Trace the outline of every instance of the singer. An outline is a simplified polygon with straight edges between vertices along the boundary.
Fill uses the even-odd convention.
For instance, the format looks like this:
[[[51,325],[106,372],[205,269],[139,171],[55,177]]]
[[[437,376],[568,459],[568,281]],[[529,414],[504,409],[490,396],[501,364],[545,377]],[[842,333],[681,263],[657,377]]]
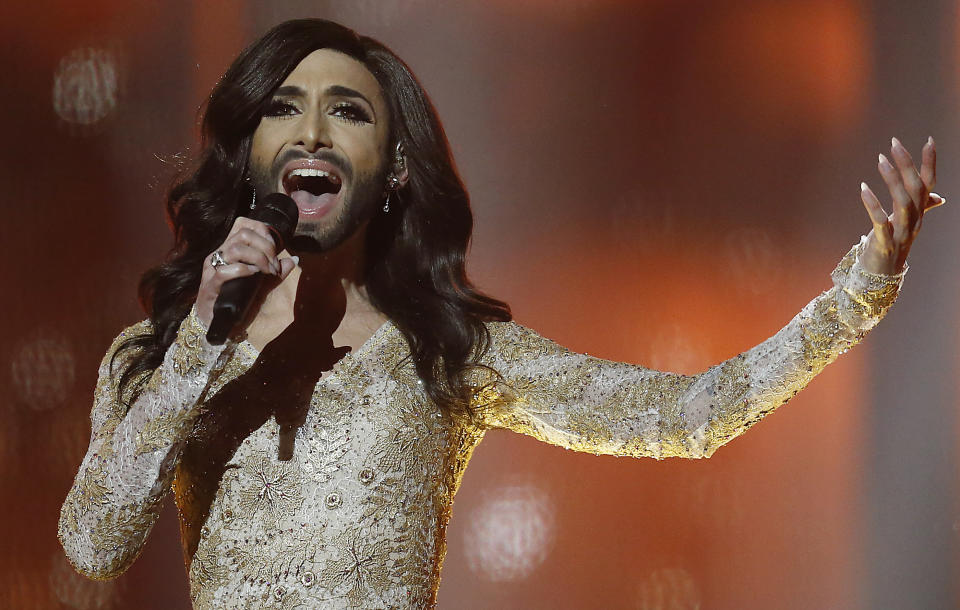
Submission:
[[[574,353],[511,321],[508,305],[477,290],[466,277],[464,260],[473,225],[470,208],[437,114],[408,67],[382,44],[325,20],[297,20],[278,25],[240,54],[210,95],[203,122],[203,147],[195,166],[172,189],[166,203],[176,242],[166,261],[145,274],[139,290],[149,318],[123,331],[103,358],[93,407],[91,444],[60,512],[59,538],[75,569],[95,579],[111,579],[127,569],[139,554],[169,490],[175,493],[193,602],[196,608],[421,608],[435,605],[452,502],[474,448],[489,428],[507,428],[569,449],[634,457],[707,457],[791,398],[830,362],[862,339],[894,303],[903,279],[906,258],[926,210],[944,201],[934,193],[935,153],[932,138],[923,148],[920,170],[897,140],[878,168],[893,201],[890,215],[866,184],[861,195],[873,227],[833,270],[832,284],[771,339],[696,376],[681,376]],[[223,345],[206,339],[229,283],[252,277],[252,299],[230,305],[248,314],[229,320]],[[290,197],[298,220],[287,237],[277,224],[257,220],[257,210]]]

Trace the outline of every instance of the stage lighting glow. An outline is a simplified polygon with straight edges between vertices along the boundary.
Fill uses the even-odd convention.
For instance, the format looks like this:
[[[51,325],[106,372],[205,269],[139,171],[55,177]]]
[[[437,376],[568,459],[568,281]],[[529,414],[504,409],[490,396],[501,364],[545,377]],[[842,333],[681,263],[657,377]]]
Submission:
[[[65,606],[78,610],[96,610],[114,607],[114,600],[118,587],[117,581],[93,581],[77,573],[69,564],[60,550],[52,555],[49,577],[49,587],[58,601]]]
[[[101,121],[114,111],[118,103],[119,83],[117,63],[113,54],[105,50],[87,47],[73,50],[61,60],[54,77],[53,94],[53,106],[58,116],[68,123],[84,126],[89,126]]]
[[[55,606],[53,601],[43,570],[31,569],[18,566],[0,571],[0,608],[19,609],[49,608]]]
[[[767,230],[759,227],[742,227],[729,233],[725,239],[726,269],[740,289],[749,291],[757,295],[770,293],[783,272],[784,266],[780,259],[775,241]]]
[[[695,582],[688,572],[680,568],[664,568],[655,570],[642,580],[639,586],[636,609],[641,610],[697,610],[701,609],[701,603]]]
[[[48,428],[43,441],[49,449],[43,453],[46,463],[49,467],[65,472],[71,472],[77,469],[87,450],[90,438],[90,421],[87,412],[79,413],[79,409],[69,415],[61,408],[57,416],[49,418]],[[30,461],[29,457],[23,458],[19,455],[9,456],[26,464]],[[79,401],[86,409],[90,409],[87,403]]]
[[[553,502],[544,490],[532,484],[514,484],[497,488],[471,513],[466,533],[466,543],[468,566],[477,576],[485,580],[495,582],[516,581],[527,577],[543,562],[553,544],[555,527],[555,510]]]
[[[65,338],[44,334],[22,344],[11,360],[11,375],[16,394],[23,403],[30,408],[38,410],[50,409],[59,405],[65,400],[74,383],[75,377],[75,366],[73,353]]]
[[[657,331],[649,346],[649,365],[652,369],[687,374],[698,373],[711,363],[710,357],[691,334],[692,331],[688,331],[679,325],[667,325]]]
[[[381,0],[353,0],[340,6],[336,4],[328,8],[332,15],[331,19],[363,23],[368,27],[382,27],[394,24],[414,9],[416,4],[418,4],[417,0],[413,0],[385,2]]]

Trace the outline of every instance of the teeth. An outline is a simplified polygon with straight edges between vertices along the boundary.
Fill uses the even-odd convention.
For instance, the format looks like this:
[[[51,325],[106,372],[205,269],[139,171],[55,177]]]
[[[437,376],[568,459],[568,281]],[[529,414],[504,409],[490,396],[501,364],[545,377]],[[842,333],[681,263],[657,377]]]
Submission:
[[[334,174],[323,170],[311,168],[298,168],[291,171],[287,176],[318,177],[324,177],[336,184],[340,182],[339,178]]]

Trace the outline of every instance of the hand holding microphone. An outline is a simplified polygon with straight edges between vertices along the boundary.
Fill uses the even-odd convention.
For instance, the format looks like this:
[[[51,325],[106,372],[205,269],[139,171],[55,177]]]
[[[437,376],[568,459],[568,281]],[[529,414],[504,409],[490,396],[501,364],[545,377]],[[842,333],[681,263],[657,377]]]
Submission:
[[[298,220],[298,208],[290,197],[282,193],[274,193],[261,199],[248,218],[238,216],[225,242],[206,259],[197,298],[197,312],[201,322],[208,328],[207,339],[211,344],[218,345],[223,343],[239,322],[243,321],[265,275],[272,275],[284,279],[296,265],[289,257],[279,261],[277,255],[291,238]]]

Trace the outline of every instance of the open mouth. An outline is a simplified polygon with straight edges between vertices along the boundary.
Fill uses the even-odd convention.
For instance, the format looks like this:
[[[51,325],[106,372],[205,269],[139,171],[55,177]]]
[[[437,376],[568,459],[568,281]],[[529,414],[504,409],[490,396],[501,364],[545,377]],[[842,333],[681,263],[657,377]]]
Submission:
[[[338,175],[325,170],[314,168],[297,168],[288,172],[283,178],[283,189],[296,202],[301,213],[310,214],[316,214],[326,211],[334,202],[342,187],[342,180]]]

